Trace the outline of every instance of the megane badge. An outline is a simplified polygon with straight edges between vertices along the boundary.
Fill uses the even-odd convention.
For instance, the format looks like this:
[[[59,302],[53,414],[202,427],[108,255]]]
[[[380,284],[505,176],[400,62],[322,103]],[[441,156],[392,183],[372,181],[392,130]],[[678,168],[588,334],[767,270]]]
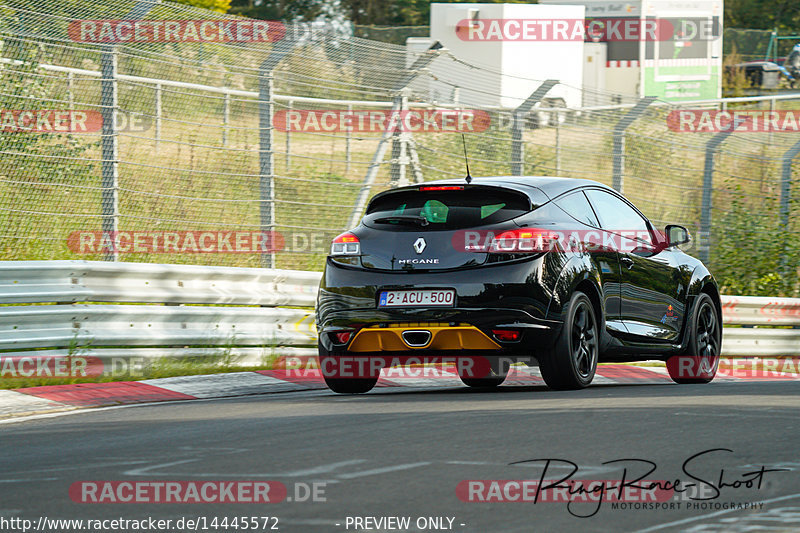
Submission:
[[[424,250],[426,247],[426,242],[423,237],[419,237],[414,243],[413,246],[417,254],[421,254]]]

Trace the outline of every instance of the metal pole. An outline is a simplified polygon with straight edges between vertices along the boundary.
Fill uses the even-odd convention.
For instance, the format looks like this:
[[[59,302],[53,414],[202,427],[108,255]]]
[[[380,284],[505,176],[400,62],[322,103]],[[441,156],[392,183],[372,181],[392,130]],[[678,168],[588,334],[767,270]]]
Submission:
[[[285,168],[287,173],[289,172],[291,165],[291,139],[290,128],[287,127],[285,133]],[[287,115],[292,112],[293,106],[293,101],[289,100],[287,107]]]
[[[774,117],[773,113],[775,110],[776,100],[773,98],[769,98],[769,112],[770,121]],[[771,146],[773,143],[773,132],[771,127],[768,134],[768,142]]]
[[[414,139],[409,132],[408,141],[408,153],[413,176],[414,183],[423,183],[424,178],[417,148]]]
[[[118,107],[118,57],[117,52],[113,46],[104,46],[101,55],[101,105],[102,125],[101,148],[101,190],[102,232],[106,235],[111,235],[112,250],[104,252],[104,261],[118,261],[117,241],[119,218],[119,208],[118,195],[119,191],[118,174],[119,153],[118,146],[119,141],[117,129],[118,125],[117,117]],[[130,20],[137,20],[145,17],[157,2],[138,1],[123,19]]]
[[[555,113],[556,118],[555,129],[555,161],[556,175],[561,175],[561,157],[560,134],[560,117],[558,112]]]
[[[346,130],[346,134],[345,159],[346,163],[345,170],[345,174],[349,173],[351,162],[351,132],[352,128],[348,127]],[[347,116],[352,118],[352,104],[347,104]]]
[[[296,43],[289,39],[284,39],[275,45],[270,54],[261,65],[259,71],[259,157],[260,179],[259,195],[260,203],[260,230],[264,236],[269,236],[268,249],[261,252],[261,267],[272,268],[276,266],[275,259],[273,234],[276,223],[275,207],[273,130],[274,102],[274,69],[293,48]]]
[[[395,106],[399,111],[393,111],[390,120],[390,124],[394,122],[394,126],[392,136],[392,154],[390,176],[390,187],[403,186],[407,184],[406,172],[409,161],[408,152],[407,132],[403,131],[404,127],[403,123],[408,106],[408,99],[407,95],[403,94],[395,97]]]
[[[710,241],[712,220],[713,184],[714,161],[716,153],[721,145],[735,130],[745,119],[738,119],[730,129],[716,134],[707,142],[705,156],[702,198],[700,228],[698,237],[699,253],[701,261],[706,262],[710,260]]]
[[[512,131],[511,154],[511,174],[515,176],[522,176],[524,168],[524,144],[523,139],[524,127],[524,123],[528,114],[535,104],[539,102],[555,85],[559,83],[558,80],[546,80],[521,104],[512,112]]]
[[[101,55],[101,102],[102,126],[101,157],[102,161],[101,176],[102,195],[101,199],[102,217],[102,230],[105,236],[109,236],[113,244],[111,250],[105,251],[103,259],[107,261],[118,261],[116,242],[119,219],[118,190],[118,146],[117,123],[118,93],[117,77],[118,71],[117,54],[113,47],[105,47]]]
[[[230,121],[230,106],[231,102],[230,93],[225,93],[224,97],[223,118],[223,127],[222,138],[224,147],[228,147],[229,143],[229,128],[228,128]]]
[[[69,109],[74,112],[75,108],[74,95],[74,73],[71,71],[67,73],[67,81],[68,103]]]
[[[155,139],[156,149],[158,149],[161,137],[162,131],[162,84],[157,84],[155,88]]]
[[[655,97],[647,97],[638,101],[636,105],[627,112],[617,123],[614,128],[613,135],[612,162],[612,185],[615,190],[621,193],[623,192],[623,181],[625,169],[625,131],[646,109],[655,99]]]
[[[273,70],[269,69],[261,72],[259,83],[259,144],[260,166],[260,222],[261,232],[265,235],[270,235],[275,226],[274,199],[274,171],[273,130],[272,123],[274,107],[273,98]],[[261,263],[263,268],[275,268],[275,256],[270,244],[270,251],[263,251],[261,257]]]

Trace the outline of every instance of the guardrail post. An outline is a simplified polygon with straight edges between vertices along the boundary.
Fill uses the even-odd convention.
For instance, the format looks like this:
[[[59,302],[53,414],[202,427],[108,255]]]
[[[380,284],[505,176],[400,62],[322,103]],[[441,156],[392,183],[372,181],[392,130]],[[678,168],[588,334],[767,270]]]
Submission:
[[[528,114],[535,104],[537,104],[559,81],[550,79],[543,82],[535,91],[530,94],[528,98],[513,111],[512,120],[511,163],[511,174],[515,176],[522,176],[524,169],[524,144],[523,140],[524,124]]]
[[[295,43],[285,39],[274,46],[270,54],[260,67],[259,72],[259,157],[260,179],[260,230],[264,236],[270,236],[269,250],[263,250],[261,254],[261,265],[265,268],[275,268],[275,254],[273,250],[272,234],[276,224],[275,208],[274,171],[273,125],[274,105],[274,69],[291,50]]]
[[[791,203],[792,165],[794,158],[800,154],[800,141],[798,141],[783,155],[783,159],[781,182],[779,219],[780,219],[781,230],[785,240],[788,241],[788,229],[791,212]],[[781,262],[782,270],[786,276],[791,274],[787,255],[784,253]]]
[[[641,115],[645,112],[647,108],[655,99],[655,97],[647,97],[638,101],[636,105],[628,111],[625,116],[617,122],[614,128],[613,133],[612,164],[612,187],[620,193],[623,193],[623,184],[625,169],[625,133],[628,127]]]
[[[711,211],[712,207],[714,160],[716,153],[720,146],[735,130],[745,119],[737,119],[732,127],[715,135],[707,142],[705,156],[702,198],[700,228],[698,238],[699,250],[699,254],[701,261],[705,262],[709,261],[710,255],[710,238],[712,219],[712,215]]]
[[[111,250],[105,250],[103,258],[107,261],[118,261],[118,252],[115,245],[118,228],[119,213],[118,196],[118,146],[117,123],[118,93],[117,74],[118,61],[117,54],[113,47],[105,47],[101,55],[101,106],[102,122],[101,155],[102,164],[101,173],[102,178],[101,182],[102,194],[101,204],[102,210],[102,230],[105,235],[110,235],[112,244]]]

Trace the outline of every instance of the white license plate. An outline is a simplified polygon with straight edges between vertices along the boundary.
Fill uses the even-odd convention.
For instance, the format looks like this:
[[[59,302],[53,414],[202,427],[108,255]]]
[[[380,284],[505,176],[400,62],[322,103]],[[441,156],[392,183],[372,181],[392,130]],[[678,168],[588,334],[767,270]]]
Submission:
[[[450,307],[454,306],[455,302],[455,290],[449,289],[442,289],[438,290],[412,290],[382,291],[380,294],[378,307],[429,307],[433,306]]]

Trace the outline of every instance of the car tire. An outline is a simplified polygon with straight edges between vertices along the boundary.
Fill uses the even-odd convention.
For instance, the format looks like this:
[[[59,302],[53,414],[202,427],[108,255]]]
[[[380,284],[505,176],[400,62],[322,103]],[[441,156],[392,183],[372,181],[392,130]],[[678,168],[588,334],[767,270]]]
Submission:
[[[380,376],[358,377],[338,377],[335,375],[326,375],[325,369],[336,366],[330,364],[328,361],[332,362],[337,360],[337,357],[329,355],[329,352],[319,342],[318,350],[321,373],[326,384],[331,391],[343,394],[360,394],[368,392],[375,386]]]
[[[572,296],[567,306],[563,326],[552,347],[539,358],[540,372],[547,386],[556,390],[573,390],[585,388],[590,385],[594,377],[599,356],[599,332],[598,323],[592,303],[585,293],[577,291]]]
[[[497,387],[505,381],[506,376],[496,376],[481,378],[472,378],[461,376],[459,376],[462,382],[466,385],[473,388],[492,388]]]
[[[509,368],[509,364],[499,358],[487,358],[489,361],[489,374],[482,377],[467,376],[465,371],[459,372],[459,379],[466,385],[475,388],[493,388],[502,384],[506,379]]]
[[[331,391],[342,394],[359,394],[369,392],[376,385],[378,378],[337,378],[324,376],[325,383]]]
[[[671,379],[675,382],[681,384],[697,384],[708,383],[713,380],[716,374],[719,362],[722,339],[722,322],[712,298],[707,293],[701,293],[696,300],[693,313],[690,318],[688,336],[688,346],[683,354],[672,356],[667,359],[666,365]]]

